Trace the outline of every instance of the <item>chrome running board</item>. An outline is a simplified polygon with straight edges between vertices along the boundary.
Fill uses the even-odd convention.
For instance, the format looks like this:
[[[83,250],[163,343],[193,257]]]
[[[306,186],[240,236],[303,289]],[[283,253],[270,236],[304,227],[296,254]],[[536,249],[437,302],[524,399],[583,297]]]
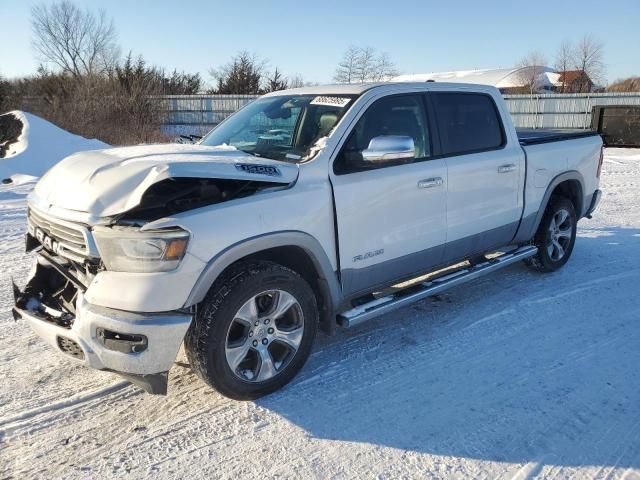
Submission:
[[[401,290],[395,293],[371,301],[344,312],[338,315],[338,323],[345,328],[352,327],[378,316],[410,304],[487,274],[537,254],[538,249],[534,246],[525,246],[487,260],[481,263],[461,268],[452,272],[446,272],[442,276],[408,287],[405,291]]]

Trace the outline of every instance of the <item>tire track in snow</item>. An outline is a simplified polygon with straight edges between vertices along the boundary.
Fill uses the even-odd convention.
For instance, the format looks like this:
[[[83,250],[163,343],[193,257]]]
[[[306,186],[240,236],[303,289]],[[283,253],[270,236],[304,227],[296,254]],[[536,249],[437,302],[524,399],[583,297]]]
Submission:
[[[547,456],[541,458],[537,460],[532,461],[522,466],[518,471],[512,478],[512,480],[528,480],[536,478],[542,471],[544,467],[548,460]]]
[[[579,287],[565,290],[555,294],[537,298],[529,299],[518,302],[521,305],[532,305],[549,302],[579,293],[581,293],[601,284],[634,277],[640,276],[640,270],[630,270],[630,271],[619,273],[588,281],[581,283]]]
[[[82,393],[61,401],[52,403],[30,410],[25,411],[17,415],[10,417],[0,418],[0,433],[8,433],[7,426],[14,423],[32,419],[37,416],[50,413],[71,409],[80,405],[119,391],[130,385],[129,382],[124,381],[113,385],[87,393]]]

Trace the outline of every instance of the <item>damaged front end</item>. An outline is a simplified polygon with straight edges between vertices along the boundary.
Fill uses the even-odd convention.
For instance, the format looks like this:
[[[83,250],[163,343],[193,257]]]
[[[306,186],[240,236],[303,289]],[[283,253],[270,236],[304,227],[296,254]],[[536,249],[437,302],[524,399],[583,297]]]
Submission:
[[[78,236],[72,236],[70,226],[65,231],[60,223],[41,213],[35,215],[29,211],[29,232],[27,236],[27,251],[37,251],[36,261],[23,290],[13,283],[14,302],[13,315],[16,320],[24,319],[45,342],[68,357],[96,369],[117,373],[151,394],[167,394],[168,373],[192,318],[191,312],[138,313],[119,310],[93,305],[86,301],[85,294],[93,279],[104,267],[99,258],[89,257],[81,258],[78,253],[69,253],[71,248],[79,252],[83,250]]]
[[[114,217],[118,223],[143,222],[148,222],[187,211],[250,196],[260,192],[283,188],[283,185],[257,180],[231,179],[185,178],[168,178],[152,185],[143,193],[138,204],[133,208]]]
[[[14,319],[18,320],[25,311],[37,316],[43,320],[64,328],[71,328],[76,315],[75,304],[79,293],[86,291],[86,287],[64,266],[51,260],[51,256],[47,252],[41,251],[35,264],[29,281],[22,292],[13,281],[14,304],[13,313]]]
[[[262,193],[289,188],[297,180],[298,166],[250,157],[233,149],[192,146],[188,149],[171,146],[146,146],[81,153],[67,158],[52,168],[38,183],[29,197],[27,251],[37,252],[37,261],[24,289],[13,286],[15,299],[14,318],[27,320],[34,331],[51,346],[68,357],[96,369],[118,373],[151,393],[166,393],[168,375],[193,317],[193,310],[183,308],[189,290],[207,264],[189,252],[191,233],[174,224],[155,229],[147,227],[153,222],[182,213]]]
[[[71,330],[76,316],[76,303],[79,293],[82,294],[86,289],[65,267],[51,260],[50,255],[42,251],[38,257],[30,276],[29,281],[22,292],[13,281],[14,305],[12,312],[15,320],[27,317],[45,322],[62,330]],[[55,336],[56,347],[62,352],[69,356],[78,360],[85,360],[84,351],[78,343],[67,335],[60,333]]]

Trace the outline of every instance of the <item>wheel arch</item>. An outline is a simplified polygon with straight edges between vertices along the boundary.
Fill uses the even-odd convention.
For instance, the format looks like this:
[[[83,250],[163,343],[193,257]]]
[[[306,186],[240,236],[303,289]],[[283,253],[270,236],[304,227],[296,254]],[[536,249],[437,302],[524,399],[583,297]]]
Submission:
[[[535,220],[529,224],[529,230],[523,232],[519,231],[516,236],[517,241],[527,241],[533,238],[539,227],[550,200],[553,195],[559,195],[568,198],[574,205],[578,220],[583,217],[585,205],[584,192],[584,178],[580,172],[573,170],[558,175],[552,180],[547,188],[540,204],[540,208],[535,215]],[[525,225],[524,221],[521,227]]]
[[[581,218],[583,213],[584,203],[583,188],[581,180],[574,178],[566,179],[557,184],[553,189],[549,198],[556,195],[565,197],[573,203],[577,217]]]
[[[198,279],[184,306],[190,307],[201,302],[218,277],[230,267],[240,261],[255,260],[268,260],[292,269],[302,276],[312,287],[319,305],[321,328],[331,335],[335,332],[335,307],[340,304],[341,292],[337,274],[333,269],[326,253],[318,241],[310,235],[299,231],[284,231],[259,236],[244,240],[225,249],[210,260]]]

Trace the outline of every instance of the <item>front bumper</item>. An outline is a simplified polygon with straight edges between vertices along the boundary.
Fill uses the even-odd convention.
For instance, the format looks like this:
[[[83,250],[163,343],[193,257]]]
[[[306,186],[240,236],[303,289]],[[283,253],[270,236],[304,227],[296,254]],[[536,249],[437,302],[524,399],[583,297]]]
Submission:
[[[151,393],[166,394],[168,374],[192,319],[190,313],[174,312],[147,314],[123,311],[94,305],[86,301],[82,292],[78,289],[75,298],[75,312],[63,311],[59,304],[52,306],[46,304],[47,299],[53,298],[49,289],[56,285],[60,288],[60,282],[51,282],[52,277],[60,281],[61,273],[45,260],[40,257],[25,289],[21,291],[15,287],[16,304],[14,310],[14,317],[25,319],[39,336],[55,349],[71,359],[96,369],[116,372]]]

